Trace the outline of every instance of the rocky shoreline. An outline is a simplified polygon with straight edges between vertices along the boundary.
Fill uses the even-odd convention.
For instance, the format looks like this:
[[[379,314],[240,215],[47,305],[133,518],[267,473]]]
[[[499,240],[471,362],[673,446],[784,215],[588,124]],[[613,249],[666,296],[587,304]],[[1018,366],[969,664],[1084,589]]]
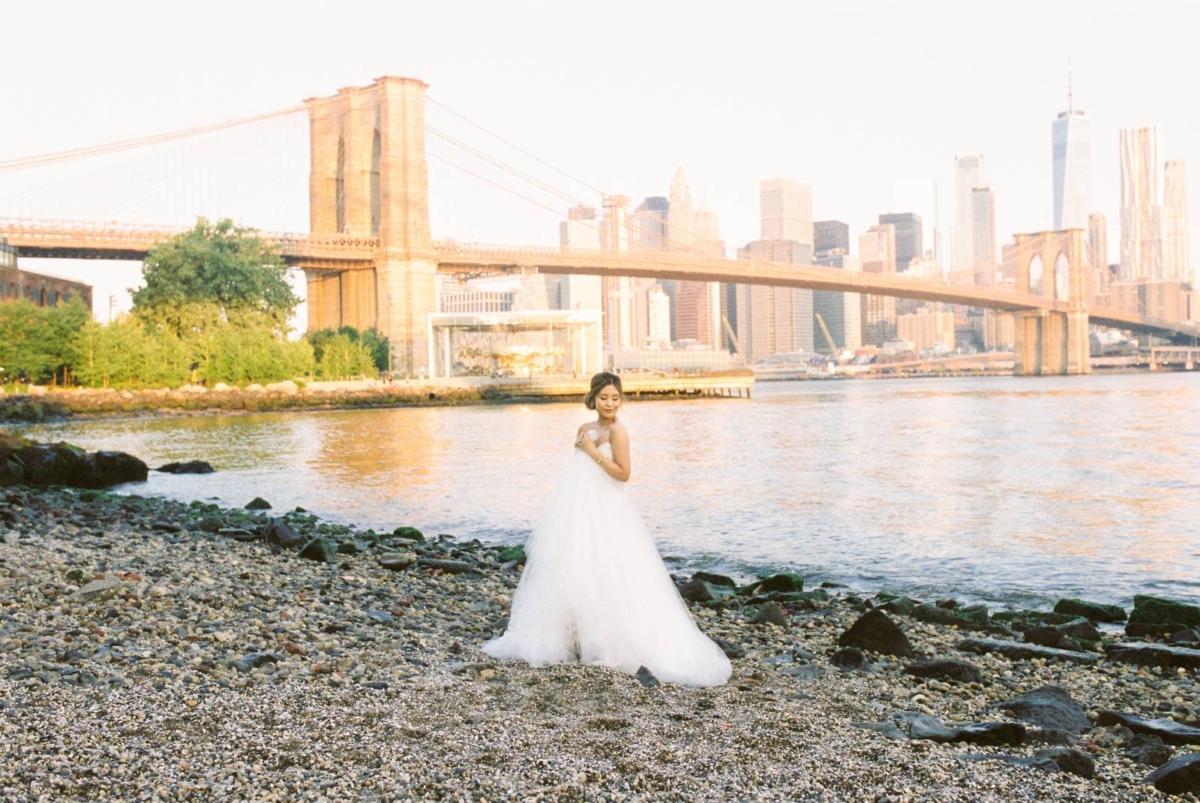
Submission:
[[[324,523],[305,511],[233,509],[71,489],[0,489],[0,800],[526,800],[1068,801],[1197,799],[1200,702],[1197,608],[1144,596],[1132,612],[1065,600],[1052,612],[1002,612],[882,594],[866,599],[840,587],[805,589],[802,578],[785,573],[741,586],[713,573],[677,579],[699,623],[730,654],[735,672],[728,686],[696,691],[596,667],[567,665],[539,669],[488,659],[479,647],[503,627],[523,553],[401,527],[387,534]]]

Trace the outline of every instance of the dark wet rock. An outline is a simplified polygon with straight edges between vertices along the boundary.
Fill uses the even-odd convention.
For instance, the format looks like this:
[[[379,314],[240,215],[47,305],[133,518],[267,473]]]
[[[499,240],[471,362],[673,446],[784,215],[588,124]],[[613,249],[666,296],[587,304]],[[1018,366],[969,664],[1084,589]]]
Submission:
[[[234,661],[232,665],[240,672],[244,673],[248,673],[267,664],[276,663],[280,660],[280,656],[269,652],[251,652]]]
[[[203,517],[196,525],[196,529],[203,532],[218,533],[225,527],[225,521],[221,516],[213,515]]]
[[[1098,725],[1106,727],[1117,725],[1123,725],[1133,732],[1157,736],[1165,743],[1175,745],[1200,744],[1200,728],[1166,719],[1146,719],[1114,710],[1103,709],[1098,712],[1096,721]]]
[[[977,762],[1000,761],[1018,766],[1050,772],[1061,772],[1062,770],[1056,762],[1048,758],[1031,758],[1016,756],[1009,754],[994,754],[964,753],[953,756],[956,760]]]
[[[389,683],[382,681],[368,681],[361,684],[364,688],[369,688],[369,689],[386,691],[389,687]]]
[[[773,591],[786,592],[800,592],[804,590],[804,580],[799,574],[792,572],[784,572],[762,578],[748,587],[756,594],[768,593]]]
[[[1170,760],[1174,751],[1159,736],[1141,733],[1132,735],[1125,750],[1126,756],[1137,763],[1147,766],[1158,767]]]
[[[155,470],[163,473],[180,474],[205,474],[214,473],[215,469],[208,462],[200,460],[194,460],[183,462],[172,462],[156,468]]]
[[[25,483],[25,473],[24,464],[14,455],[4,454],[0,453],[0,487],[6,487]]]
[[[335,553],[341,555],[358,555],[362,550],[361,546],[353,541],[347,541],[343,542],[337,543]]]
[[[1066,634],[1055,626],[1037,626],[1025,630],[1023,634],[1026,642],[1040,646],[1058,648],[1065,638],[1067,638]]]
[[[1167,640],[1169,643],[1186,645],[1200,643],[1200,632],[1192,628],[1185,628],[1170,635]]]
[[[1057,626],[1065,635],[1076,639],[1097,642],[1101,640],[1102,635],[1098,628],[1089,620],[1083,617],[1080,617],[1070,622],[1064,623]]]
[[[892,740],[904,740],[908,738],[904,732],[894,723],[889,721],[882,722],[851,722],[849,726],[874,732]]]
[[[649,669],[640,665],[634,677],[643,687],[648,688],[658,687],[660,683],[656,677]]]
[[[779,605],[774,602],[766,602],[759,610],[752,620],[752,623],[757,625],[770,624],[782,627],[787,626],[787,616]]]
[[[228,537],[240,542],[247,542],[261,539],[264,536],[258,532],[254,532],[241,528],[221,528],[217,533],[223,536]]]
[[[248,503],[244,508],[248,510],[264,510],[271,509],[272,505],[268,502],[260,497],[256,497]]]
[[[1200,626],[1200,607],[1149,596],[1137,596],[1135,600],[1135,608],[1129,615],[1125,630],[1128,635],[1136,637],[1151,635],[1168,635],[1181,629]]]
[[[903,669],[903,673],[922,678],[927,678],[964,683],[983,683],[983,678],[979,669],[969,662],[943,659],[931,659],[914,662]]]
[[[739,645],[728,641],[719,637],[713,637],[712,640],[720,647],[727,658],[734,659],[739,659],[744,657],[745,653],[744,649]]]
[[[1145,777],[1144,782],[1153,784],[1159,791],[1169,794],[1181,795],[1187,793],[1200,794],[1200,753],[1188,753],[1174,758]]]
[[[1107,645],[1105,649],[1107,660],[1123,663],[1147,666],[1156,666],[1191,669],[1200,669],[1200,650],[1170,645],[1131,643],[1123,642]]]
[[[182,526],[175,522],[162,520],[151,523],[151,529],[159,532],[174,533],[178,533],[183,530]]]
[[[1015,722],[985,722],[966,726],[960,729],[955,741],[981,745],[997,746],[1002,745],[1020,745],[1024,741],[1026,729],[1022,724]]]
[[[1058,660],[1086,664],[1093,664],[1099,661],[1100,657],[1094,654],[1076,651],[1071,651],[1006,640],[968,638],[959,642],[957,646],[959,650],[981,654],[996,653],[1014,660],[1024,660],[1034,658],[1043,658],[1049,660]]]
[[[939,608],[952,610],[958,608],[958,601],[952,598],[946,599],[936,601],[935,605]]]
[[[1114,605],[1107,605],[1074,598],[1065,598],[1058,601],[1054,608],[1054,613],[1085,618],[1093,622],[1125,622],[1128,615],[1122,607]]]
[[[380,556],[379,563],[382,568],[394,571],[400,571],[408,569],[417,562],[417,556],[413,553],[388,553]]]
[[[989,618],[987,609],[983,606],[975,606],[950,610],[927,604],[922,604],[914,607],[909,615],[920,621],[948,626],[955,626],[965,630],[987,629]]]
[[[1081,750],[1071,747],[1049,747],[1037,750],[1033,757],[1037,759],[1049,759],[1055,762],[1061,770],[1085,778],[1093,778],[1095,774],[1095,762],[1093,758]]]
[[[704,581],[693,578],[679,588],[679,593],[684,600],[701,603],[714,601],[716,597],[713,593],[709,585]]]
[[[866,669],[868,661],[862,650],[855,647],[843,647],[833,653],[830,659],[831,664],[843,670],[849,671]]]
[[[884,612],[877,610],[870,610],[863,615],[848,629],[838,637],[839,646],[854,646],[871,652],[894,655],[898,657],[913,657],[913,652],[908,639],[896,624]]]
[[[500,550],[497,554],[497,560],[502,563],[514,562],[520,564],[527,563],[527,555],[523,546],[518,545]]]
[[[1041,728],[1077,732],[1084,732],[1092,726],[1084,708],[1072,698],[1069,692],[1059,686],[1045,686],[998,704],[997,708],[1007,711],[1018,719]]]
[[[90,489],[101,489],[130,482],[143,482],[147,479],[149,469],[142,460],[126,453],[114,451],[99,451],[92,454],[87,454],[82,463],[76,465],[71,476],[71,486]]]
[[[417,563],[420,567],[433,570],[439,570],[445,573],[452,574],[478,573],[478,569],[474,564],[460,560],[417,557]]]
[[[720,574],[704,571],[698,571],[693,576],[693,580],[700,580],[711,585],[715,585],[730,588],[737,588],[736,582],[730,577]]]
[[[1073,732],[1052,728],[1047,729],[1037,729],[1026,731],[1026,743],[1056,746],[1070,746],[1078,742],[1080,736]]]
[[[415,527],[407,526],[399,526],[393,530],[392,535],[394,537],[419,543],[424,543],[426,539],[421,531]]]
[[[300,533],[289,523],[280,519],[271,518],[262,529],[262,536],[270,543],[276,544],[286,549],[294,549],[299,548],[308,542],[308,538]]]
[[[927,714],[915,712],[904,712],[899,716],[910,724],[910,738],[927,740],[943,743],[959,742],[986,745],[1020,745],[1024,739],[1025,727],[1016,722],[987,722],[958,726],[946,725],[938,718]]]
[[[888,613],[902,615],[910,615],[921,603],[917,600],[907,597],[899,597],[884,600],[875,606],[877,609]],[[877,595],[876,600],[880,599]]]
[[[323,537],[318,537],[310,540],[299,552],[299,557],[319,562],[331,563],[335,560],[338,549],[336,544],[330,539]]]

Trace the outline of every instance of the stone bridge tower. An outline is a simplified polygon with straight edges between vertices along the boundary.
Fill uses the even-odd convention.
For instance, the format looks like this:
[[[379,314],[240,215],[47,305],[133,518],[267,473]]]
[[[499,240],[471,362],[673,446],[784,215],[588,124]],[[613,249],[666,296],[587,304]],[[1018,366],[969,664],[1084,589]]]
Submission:
[[[1015,234],[1016,290],[1062,302],[1066,311],[1028,310],[1015,313],[1014,375],[1058,375],[1090,373],[1088,318],[1088,273],[1083,229]]]
[[[405,374],[428,373],[427,314],[436,311],[436,256],[432,247],[428,208],[428,180],[425,147],[424,113],[426,84],[413,78],[381,77],[370,86],[345,88],[333,96],[306,100],[310,126],[310,231],[315,234],[342,234],[379,240],[371,266],[335,271],[306,269],[309,331],[346,325],[362,330],[374,327],[391,340],[395,371]]]

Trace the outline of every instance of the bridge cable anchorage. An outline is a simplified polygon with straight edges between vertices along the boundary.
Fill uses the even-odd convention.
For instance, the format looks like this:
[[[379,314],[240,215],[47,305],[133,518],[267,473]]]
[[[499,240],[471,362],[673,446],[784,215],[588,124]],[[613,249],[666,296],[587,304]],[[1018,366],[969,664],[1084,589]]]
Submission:
[[[0,173],[26,169],[123,151],[170,141],[188,138],[204,134],[259,122],[304,111],[306,107],[301,105],[258,115],[166,133],[125,140],[116,141],[96,146],[54,152],[0,162]]]

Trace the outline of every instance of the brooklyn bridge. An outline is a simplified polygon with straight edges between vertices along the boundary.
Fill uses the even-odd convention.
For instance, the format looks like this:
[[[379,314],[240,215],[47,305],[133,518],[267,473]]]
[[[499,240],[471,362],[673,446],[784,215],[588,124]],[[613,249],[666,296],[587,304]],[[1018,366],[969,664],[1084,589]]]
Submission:
[[[1090,304],[1084,234],[1080,229],[1015,235],[1016,280],[1014,289],[955,285],[897,274],[855,272],[826,267],[776,263],[760,259],[725,259],[689,247],[668,251],[630,251],[615,244],[597,251],[466,243],[432,238],[429,216],[429,182],[426,148],[426,84],[413,78],[383,77],[368,86],[343,89],[335,95],[305,100],[304,106],[193,130],[2,162],[0,173],[87,158],[282,115],[307,112],[309,131],[309,233],[261,232],[264,238],[278,247],[286,262],[306,274],[309,330],[346,325],[379,330],[394,343],[396,366],[403,373],[428,372],[428,316],[438,310],[435,278],[439,273],[473,276],[535,270],[558,275],[579,274],[780,286],[944,302],[1013,313],[1015,320],[1014,363],[1017,374],[1068,374],[1089,372],[1088,325],[1096,324],[1169,337],[1200,338],[1200,326],[1190,322],[1161,320]],[[142,259],[152,247],[184,229],[147,224],[0,216],[0,232],[23,258]],[[1052,266],[1043,279],[1040,266]]]

